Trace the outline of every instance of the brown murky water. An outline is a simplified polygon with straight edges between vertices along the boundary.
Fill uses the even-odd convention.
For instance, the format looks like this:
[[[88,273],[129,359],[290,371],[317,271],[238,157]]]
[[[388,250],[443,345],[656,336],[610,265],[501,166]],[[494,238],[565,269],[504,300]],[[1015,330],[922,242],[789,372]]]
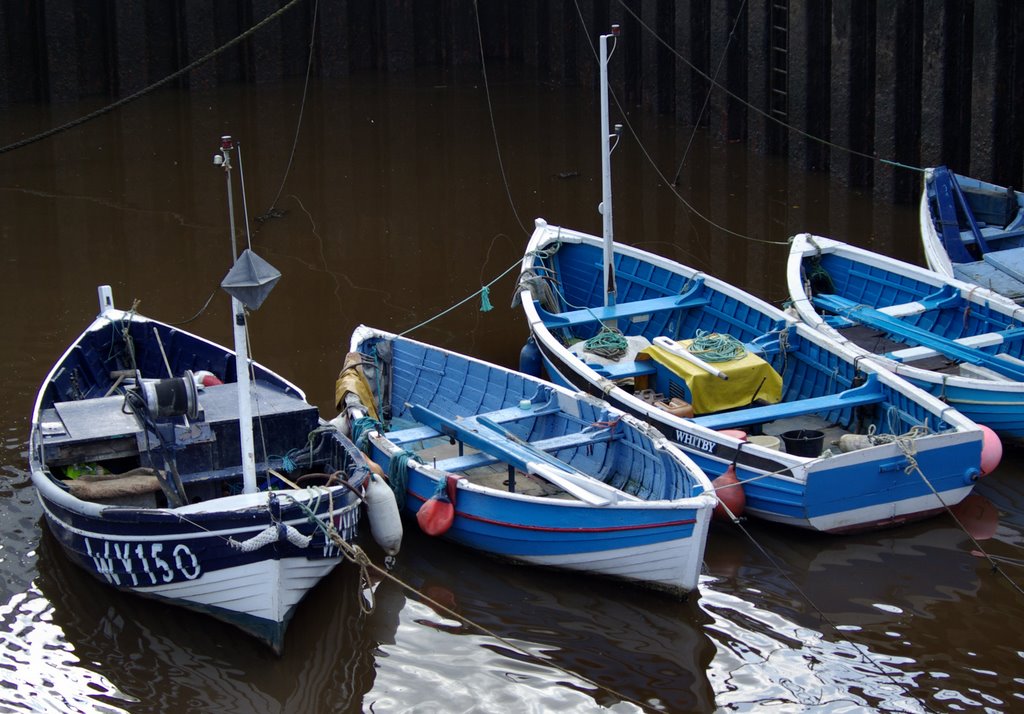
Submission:
[[[528,330],[510,303],[515,270],[489,287],[490,312],[472,295],[517,263],[534,217],[600,233],[596,94],[586,90],[550,90],[516,78],[491,81],[491,107],[477,76],[361,77],[311,88],[291,172],[282,188],[302,98],[302,85],[232,88],[209,94],[160,93],[43,143],[0,156],[0,303],[3,307],[0,479],[0,707],[9,710],[288,712],[339,711],[548,711],[639,710],[911,711],[1018,710],[1024,705],[1024,597],[993,570],[949,517],[858,537],[824,537],[747,522],[747,531],[717,526],[711,533],[700,595],[683,604],[625,586],[504,565],[409,532],[393,576],[379,586],[375,612],[360,613],[355,569],[342,567],[309,596],[291,628],[285,655],[278,660],[235,631],[200,616],[113,592],[68,565],[43,526],[26,469],[28,419],[37,384],[63,349],[96,313],[95,286],[110,283],[118,304],[173,323],[198,313],[227,270],[230,253],[223,174],[210,163],[222,133],[241,141],[249,216],[265,214],[280,189],[284,217],[252,223],[254,248],[285,274],[251,322],[254,356],[300,384],[327,414],[348,335],[361,322],[400,331],[419,325],[413,336],[513,366]],[[672,180],[691,135],[652,116],[634,115],[614,156],[616,237],[707,270],[777,302],[784,299],[784,239],[806,229],[916,261],[920,259],[914,207],[888,207],[775,161],[696,136],[677,191],[696,211],[688,210],[651,165]],[[981,543],[1015,582],[1024,583],[1024,457],[1010,448],[1001,467],[976,490],[999,518],[994,536]],[[0,144],[5,145],[98,108],[86,105],[18,108],[0,114]],[[189,329],[222,343],[230,340],[227,297],[218,295]],[[456,610],[465,622],[437,612],[417,592]],[[711,229],[701,215],[731,230],[762,243]]]

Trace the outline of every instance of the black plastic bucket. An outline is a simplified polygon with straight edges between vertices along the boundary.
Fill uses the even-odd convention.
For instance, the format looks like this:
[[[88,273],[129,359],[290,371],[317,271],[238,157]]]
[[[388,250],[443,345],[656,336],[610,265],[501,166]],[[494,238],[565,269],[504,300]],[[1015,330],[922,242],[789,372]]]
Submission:
[[[821,455],[823,449],[824,433],[818,430],[798,429],[785,432],[780,435],[787,453],[798,456],[811,457],[816,457]]]

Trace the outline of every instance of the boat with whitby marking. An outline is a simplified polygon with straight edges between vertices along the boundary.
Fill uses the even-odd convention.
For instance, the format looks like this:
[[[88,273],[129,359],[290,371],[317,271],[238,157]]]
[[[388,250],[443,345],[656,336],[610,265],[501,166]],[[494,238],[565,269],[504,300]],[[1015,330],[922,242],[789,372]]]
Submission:
[[[538,220],[523,257],[518,297],[531,332],[522,365],[541,364],[552,381],[606,398],[614,406],[650,422],[680,445],[712,477],[738,480],[745,495],[746,511],[764,519],[818,531],[841,532],[887,526],[933,514],[967,497],[981,472],[984,434],[979,427],[941,401],[865,360],[757,297],[703,272],[614,240],[611,223],[610,152],[620,133],[609,128],[606,99],[603,103],[600,132],[603,170],[603,235],[598,237]],[[602,88],[607,93],[607,44],[615,35],[601,35]]]

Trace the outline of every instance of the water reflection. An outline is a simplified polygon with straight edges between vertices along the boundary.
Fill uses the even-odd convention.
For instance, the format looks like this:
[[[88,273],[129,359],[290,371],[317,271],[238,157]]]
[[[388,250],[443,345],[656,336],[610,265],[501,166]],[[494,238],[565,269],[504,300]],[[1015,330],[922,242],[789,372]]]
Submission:
[[[711,668],[719,705],[758,706],[763,692],[783,687],[771,698],[800,705],[834,704],[902,711],[932,710],[942,701],[1007,706],[1023,692],[1019,661],[1008,651],[990,643],[1024,641],[1024,628],[1019,619],[996,615],[997,607],[984,604],[989,598],[1009,595],[1006,581],[986,567],[987,562],[971,553],[976,543],[947,515],[929,521],[878,533],[845,538],[805,536],[797,540],[788,529],[746,523],[747,534],[725,527],[712,533],[706,561],[714,578],[703,590],[702,603],[717,620],[709,628],[720,649]],[[1006,523],[1011,514],[998,514],[1003,518],[992,539],[981,543],[986,552],[999,551],[999,531],[1013,530]],[[997,511],[991,500],[974,506]],[[1006,571],[1011,578],[1020,580],[1020,568]]]
[[[47,530],[39,546],[39,573],[35,600],[45,604],[45,628],[40,631],[36,623],[11,635],[56,638],[80,661],[108,677],[107,689],[133,704],[131,711],[213,711],[234,712],[359,710],[361,699],[374,680],[373,648],[356,599],[356,574],[353,568],[341,567],[306,597],[290,629],[285,654],[279,659],[257,643],[204,616],[109,589],[69,563]],[[68,675],[72,693],[80,698],[96,696],[92,680],[106,681],[99,673],[85,677]],[[50,665],[45,661],[32,662],[35,671]]]
[[[614,582],[507,564],[413,533],[404,548],[395,575],[456,614],[388,588],[391,598],[384,610],[403,608],[398,647],[383,649],[389,663],[379,673],[374,692],[388,692],[395,686],[418,689],[429,711],[431,702],[447,710],[463,710],[479,700],[483,711],[525,710],[584,710],[626,702],[679,711],[708,711],[715,699],[706,672],[714,651],[702,628],[705,618],[693,600],[683,602]],[[428,684],[440,674],[451,678],[441,689]]]

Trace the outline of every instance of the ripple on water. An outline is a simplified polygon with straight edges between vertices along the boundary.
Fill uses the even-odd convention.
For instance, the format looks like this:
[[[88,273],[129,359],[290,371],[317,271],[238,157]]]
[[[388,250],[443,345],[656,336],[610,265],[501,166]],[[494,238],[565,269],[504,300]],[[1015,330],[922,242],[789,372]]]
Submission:
[[[13,596],[0,610],[0,698],[5,707],[38,711],[66,712],[70,711],[115,712],[125,711],[122,706],[136,701],[121,692],[104,676],[84,666],[59,627],[52,623],[53,605],[33,586],[27,591]]]

